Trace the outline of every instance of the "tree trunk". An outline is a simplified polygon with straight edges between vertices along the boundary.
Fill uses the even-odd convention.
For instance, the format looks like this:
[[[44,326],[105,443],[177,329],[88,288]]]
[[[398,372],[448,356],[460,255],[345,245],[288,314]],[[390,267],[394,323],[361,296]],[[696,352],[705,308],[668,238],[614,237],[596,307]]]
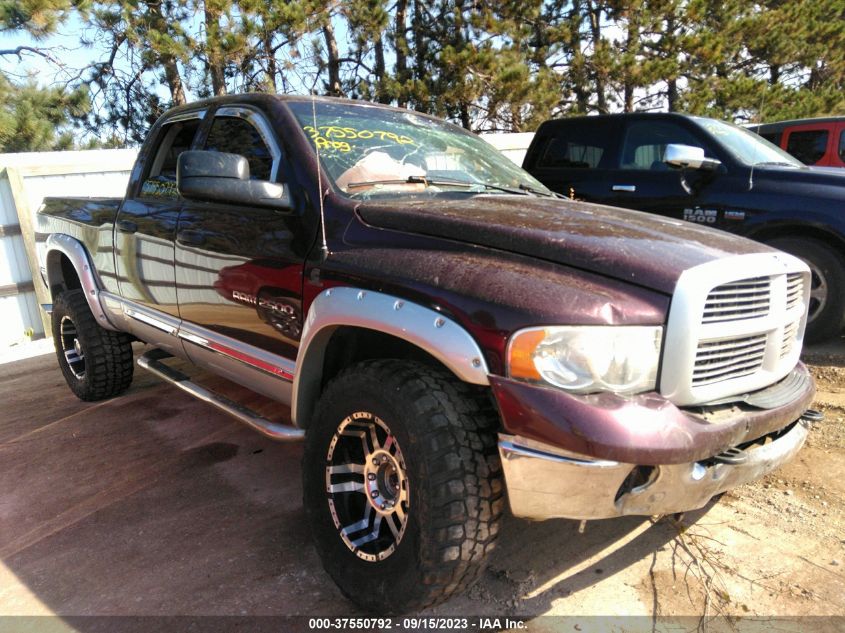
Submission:
[[[572,9],[569,15],[569,36],[567,44],[569,48],[570,62],[570,69],[579,62],[583,70],[584,62],[581,50],[582,49],[581,26],[582,6],[580,0],[573,0],[572,5]],[[580,113],[586,114],[589,109],[589,94],[586,88],[586,76],[577,76],[572,83],[572,89],[575,95],[577,106]]]
[[[471,122],[470,118],[468,104],[464,101],[460,101],[460,116],[462,127],[467,130],[471,130]]]
[[[212,84],[212,91],[215,96],[226,95],[224,64],[220,49],[220,27],[219,20],[221,12],[215,1],[204,0],[204,13],[206,33],[206,59],[207,68]]]
[[[171,54],[163,54],[160,58],[160,62],[165,72],[165,78],[171,94],[172,104],[176,106],[186,104],[186,98],[183,83],[178,69],[177,60],[175,56]],[[168,29],[168,23],[162,12],[161,3],[157,1],[146,1],[147,11],[152,18],[154,29],[162,33],[167,33]]]
[[[272,33],[265,31],[262,44],[267,61],[267,78],[270,88],[274,94],[278,92],[278,89],[276,81],[278,70],[275,52],[272,45]]]
[[[639,25],[636,19],[636,10],[627,10],[627,31],[626,50],[629,56],[629,60],[633,61],[633,65],[627,63],[624,67],[624,112],[628,113],[634,111],[634,93],[636,85],[636,81],[632,75],[637,65],[637,61],[636,57],[639,52],[639,42],[640,40]]]
[[[676,78],[672,78],[667,81],[667,91],[668,111],[673,112],[677,111],[679,95]]]
[[[380,33],[378,38],[374,43],[375,65],[375,72],[377,84],[376,92],[377,102],[386,104],[390,102],[390,98],[385,88],[385,76],[386,72],[384,46],[382,36]]]
[[[343,94],[340,79],[340,61],[338,48],[330,16],[328,16],[326,22],[322,28],[327,50],[327,65],[329,76],[327,87],[328,94],[332,96],[342,96]]]
[[[414,11],[412,23],[412,31],[414,42],[414,59],[415,63],[414,72],[416,78],[421,79],[426,76],[426,57],[425,26],[423,16],[422,0],[415,0],[414,5]]]
[[[186,102],[186,97],[181,77],[177,65],[176,59],[172,55],[162,56],[161,62],[164,68],[165,76],[171,94],[171,98],[173,106],[184,105]]]
[[[662,53],[665,58],[671,57],[676,58],[676,34],[677,26],[675,16],[671,13],[666,16],[666,29],[661,42],[661,46],[665,46],[664,41],[669,45],[669,50],[663,49]],[[667,78],[667,105],[669,113],[677,111],[679,99],[679,94],[677,82],[678,75],[681,74],[681,69],[677,68],[671,77]]]
[[[398,97],[398,103],[399,107],[407,107],[406,90],[404,83],[407,81],[407,56],[408,50],[406,24],[407,4],[407,0],[398,0],[396,6],[394,44],[396,61],[395,62],[396,77],[401,86]]]
[[[590,28],[594,54],[601,46],[601,6],[597,3],[591,1],[587,3],[590,24]],[[597,67],[594,62],[593,67],[593,75],[597,101],[597,106],[599,113],[604,114],[609,113],[606,95],[606,90],[604,74],[604,69]]]

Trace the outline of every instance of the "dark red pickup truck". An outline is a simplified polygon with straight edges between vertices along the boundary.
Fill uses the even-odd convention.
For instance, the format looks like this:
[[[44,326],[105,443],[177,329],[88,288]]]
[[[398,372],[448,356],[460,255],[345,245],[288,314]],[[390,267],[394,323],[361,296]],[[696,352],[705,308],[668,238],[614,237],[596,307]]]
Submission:
[[[419,113],[343,100],[247,95],[202,101],[167,112],[153,128],[132,173],[125,199],[49,199],[39,213],[45,279],[52,295],[52,323],[59,364],[74,394],[87,400],[111,397],[128,388],[133,374],[132,340],[152,345],[137,363],[277,440],[305,440],[303,464],[304,507],[324,566],[346,595],[367,609],[385,614],[430,605],[464,589],[477,577],[497,535],[506,495],[514,515],[538,520],[561,516],[581,520],[678,512],[702,507],[715,495],[776,468],[797,454],[809,431],[814,384],[799,360],[810,292],[808,268],[796,258],[739,237],[642,213],[561,199],[471,133]],[[291,406],[290,424],[270,420],[205,389],[166,363],[169,356],[180,357]]]

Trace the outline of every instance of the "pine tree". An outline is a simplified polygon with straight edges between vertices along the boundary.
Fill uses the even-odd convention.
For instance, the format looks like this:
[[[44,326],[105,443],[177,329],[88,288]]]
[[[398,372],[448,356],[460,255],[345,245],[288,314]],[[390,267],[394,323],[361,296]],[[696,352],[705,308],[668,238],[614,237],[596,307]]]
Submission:
[[[43,88],[32,82],[18,86],[0,74],[0,152],[22,152],[70,149],[74,147],[74,136],[68,128],[70,124],[84,116],[91,105],[86,89],[81,88],[68,92],[57,88]]]

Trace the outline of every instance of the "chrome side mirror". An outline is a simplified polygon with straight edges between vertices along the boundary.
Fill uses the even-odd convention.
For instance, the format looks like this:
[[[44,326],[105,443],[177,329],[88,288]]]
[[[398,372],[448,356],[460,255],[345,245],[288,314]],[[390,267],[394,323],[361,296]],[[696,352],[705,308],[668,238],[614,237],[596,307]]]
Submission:
[[[705,153],[703,148],[680,144],[668,144],[665,150],[663,162],[672,167],[678,168],[710,170],[716,169],[721,163],[719,160],[705,157]]]

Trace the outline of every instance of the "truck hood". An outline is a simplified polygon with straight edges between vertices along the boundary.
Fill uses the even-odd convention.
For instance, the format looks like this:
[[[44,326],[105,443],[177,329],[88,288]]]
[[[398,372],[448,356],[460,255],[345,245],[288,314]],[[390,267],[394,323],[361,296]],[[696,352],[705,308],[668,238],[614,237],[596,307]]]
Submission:
[[[773,166],[755,166],[754,175],[754,180],[759,182],[761,178],[770,179],[780,184],[787,183],[798,183],[812,185],[829,185],[841,188],[843,198],[845,198],[845,169],[833,167],[822,167],[796,168]]]
[[[539,258],[593,272],[669,294],[673,292],[678,278],[684,270],[729,255],[772,251],[766,246],[719,231],[636,211],[561,199],[492,194],[475,196],[466,200],[436,199],[368,201],[357,208],[360,217],[371,226],[449,239]]]

